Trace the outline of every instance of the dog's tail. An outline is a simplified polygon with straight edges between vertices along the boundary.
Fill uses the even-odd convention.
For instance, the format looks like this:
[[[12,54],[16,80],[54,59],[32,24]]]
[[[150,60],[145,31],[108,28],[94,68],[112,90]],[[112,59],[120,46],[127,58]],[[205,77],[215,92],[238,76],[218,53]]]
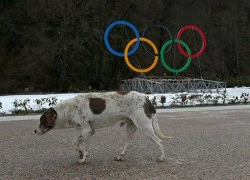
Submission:
[[[157,118],[157,115],[156,114],[152,114],[152,124],[155,134],[162,140],[167,140],[173,138],[170,136],[165,136],[160,129]]]

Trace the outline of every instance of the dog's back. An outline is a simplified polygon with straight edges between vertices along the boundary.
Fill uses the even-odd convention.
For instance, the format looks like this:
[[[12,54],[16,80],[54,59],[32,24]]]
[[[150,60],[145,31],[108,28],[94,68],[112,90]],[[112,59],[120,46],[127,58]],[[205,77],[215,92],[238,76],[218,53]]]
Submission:
[[[133,91],[127,92],[122,92],[118,92],[96,93],[84,93],[79,95],[75,97],[75,101],[79,102],[83,107],[84,109],[88,109],[95,115],[108,114],[110,115],[114,113],[118,115],[127,115],[132,113],[138,108],[143,106],[146,101],[146,97],[144,94]]]

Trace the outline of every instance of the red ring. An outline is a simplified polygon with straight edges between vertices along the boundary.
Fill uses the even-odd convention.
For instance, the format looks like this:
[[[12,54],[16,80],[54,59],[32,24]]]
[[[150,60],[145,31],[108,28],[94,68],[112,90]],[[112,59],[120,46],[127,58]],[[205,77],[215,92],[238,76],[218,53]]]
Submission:
[[[206,38],[202,30],[197,27],[197,26],[192,25],[189,25],[182,27],[179,31],[177,35],[177,39],[179,39],[180,40],[182,35],[185,30],[189,29],[193,29],[197,31],[201,36],[202,40],[203,44],[202,42],[202,47],[198,53],[194,54],[189,54],[186,52],[185,52],[180,43],[177,43],[178,48],[181,54],[187,57],[196,58],[200,56],[204,51],[206,47]]]

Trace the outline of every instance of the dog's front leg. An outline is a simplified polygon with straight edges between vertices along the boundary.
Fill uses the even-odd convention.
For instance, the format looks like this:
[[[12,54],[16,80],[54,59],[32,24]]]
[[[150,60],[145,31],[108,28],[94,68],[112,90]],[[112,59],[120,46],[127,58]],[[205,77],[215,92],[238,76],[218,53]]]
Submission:
[[[81,152],[79,162],[81,164],[85,164],[86,162],[87,157],[89,156],[89,151],[88,153],[89,149],[90,141],[90,136],[86,138],[83,143],[83,151],[84,152],[80,151]]]
[[[86,163],[86,159],[89,155],[89,148],[91,135],[93,134],[93,131],[87,122],[85,122],[84,124],[83,122],[82,128],[81,137],[83,145],[83,153],[79,154],[81,155],[82,155],[82,156],[79,161],[79,163]]]
[[[82,136],[82,135],[78,136],[73,142],[74,145],[76,145],[76,150],[79,154],[80,159],[84,158],[83,157],[83,153],[80,148],[80,144],[84,142],[84,140]]]

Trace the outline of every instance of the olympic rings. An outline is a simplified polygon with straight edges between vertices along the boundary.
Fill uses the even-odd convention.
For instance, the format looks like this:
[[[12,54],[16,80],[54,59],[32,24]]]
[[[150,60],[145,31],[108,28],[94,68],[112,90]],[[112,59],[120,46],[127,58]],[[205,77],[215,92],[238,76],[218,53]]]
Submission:
[[[128,57],[128,50],[131,45],[138,40],[137,39],[136,37],[135,39],[131,40],[127,45],[125,48],[124,52],[124,56],[126,64],[133,70],[136,72],[142,73],[151,71],[156,65],[158,62],[158,56],[155,56],[153,64],[149,67],[145,69],[139,69],[135,67],[129,62]],[[142,41],[146,42],[151,45],[154,51],[154,53],[158,55],[158,51],[156,47],[153,42],[148,39],[142,37],[141,39],[140,37],[140,41]]]
[[[132,24],[126,21],[116,21],[112,23],[107,27],[106,31],[105,29],[104,37],[104,41],[106,46],[110,52],[117,56],[124,57],[124,54],[122,53],[120,53],[116,51],[110,46],[108,38],[108,35],[111,29],[115,26],[119,24],[121,24],[129,26],[135,33],[136,37],[138,41],[137,40],[135,47],[127,54],[129,55],[133,54],[139,47],[140,42],[139,39],[140,41],[140,36],[138,31],[136,27]]]
[[[161,59],[160,57],[163,66],[168,70],[172,72],[178,73],[184,71],[188,68],[190,64],[192,59],[191,58],[190,56],[187,61],[187,62],[182,68],[178,69],[174,69],[168,66],[166,62],[165,61],[164,56],[164,52],[167,46],[173,43],[173,41],[171,40],[167,41],[162,47],[160,53],[160,55]],[[187,51],[189,56],[191,53],[191,52],[187,44],[182,41],[178,39],[175,39],[174,41],[175,43],[179,43],[184,46],[184,47]]]
[[[142,37],[146,37],[145,36],[148,32],[150,30],[153,28],[155,28],[155,27],[164,29],[169,35],[172,41],[173,39],[171,32],[168,30],[169,29],[161,25],[151,25],[153,26],[149,26],[145,28],[142,34]],[[157,55],[152,53],[153,52],[148,51],[144,44],[145,43],[142,43],[143,47],[146,51],[146,52],[152,56],[153,56]],[[168,53],[171,49],[172,45],[171,43],[169,49],[164,53]]]
[[[142,37],[140,37],[139,33],[136,27],[132,24],[126,21],[122,21],[120,20],[114,22],[109,25],[105,31],[104,36],[104,42],[108,50],[113,54],[120,57],[124,57],[125,61],[129,68],[136,72],[142,73],[151,71],[156,65],[158,61],[159,57],[158,51],[154,43],[148,39],[144,37],[149,27],[145,28],[143,32]],[[202,30],[197,27],[193,25],[189,25],[182,27],[179,31],[177,35],[177,39],[173,40],[172,36],[170,32],[167,28],[160,25],[155,25],[150,27],[160,27],[167,31],[170,36],[171,40],[167,41],[162,47],[160,53],[160,57],[162,64],[165,68],[171,72],[178,73],[184,71],[190,66],[192,58],[196,58],[200,56],[205,50],[206,46],[206,38]],[[110,31],[114,26],[119,25],[119,24],[126,25],[130,27],[134,32],[136,36],[136,38],[132,40],[127,44],[123,53],[118,52],[111,47],[109,43],[108,36],[108,35]],[[143,41],[149,44],[153,48],[154,52],[154,54],[153,54],[145,48],[144,43],[143,46],[144,48],[150,55],[155,56],[153,64],[149,67],[145,69],[139,69],[133,66],[130,62],[128,58],[128,56],[132,55],[139,47],[140,41]],[[164,53],[165,53],[169,52],[172,45],[172,43],[177,43],[178,48],[181,54],[187,57],[188,57],[188,59],[186,63],[182,68],[178,69],[174,69],[168,66],[164,58]],[[202,39],[202,46],[199,52],[195,54],[191,54],[191,52],[187,44],[184,42],[180,40],[183,33],[183,32],[187,30],[188,29],[192,29],[197,31],[200,35]],[[131,51],[128,52],[130,46],[136,42],[135,46],[133,47]],[[169,49],[166,51],[164,50],[170,45]],[[185,48],[187,52],[185,52],[181,45]]]
[[[185,52],[179,43],[177,44],[178,48],[181,53],[182,54],[187,57],[196,58],[200,56],[204,51],[206,47],[206,38],[202,30],[197,27],[193,25],[188,25],[183,27],[179,30],[179,31],[177,35],[177,39],[181,39],[181,37],[184,31],[188,29],[192,29],[197,31],[201,36],[203,43],[202,42],[202,47],[198,53],[196,54],[189,54]]]

